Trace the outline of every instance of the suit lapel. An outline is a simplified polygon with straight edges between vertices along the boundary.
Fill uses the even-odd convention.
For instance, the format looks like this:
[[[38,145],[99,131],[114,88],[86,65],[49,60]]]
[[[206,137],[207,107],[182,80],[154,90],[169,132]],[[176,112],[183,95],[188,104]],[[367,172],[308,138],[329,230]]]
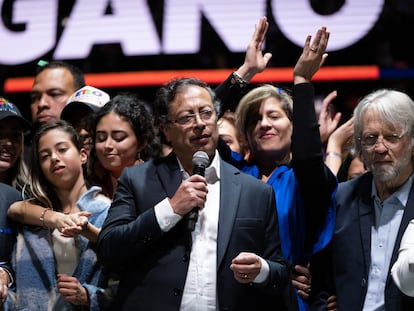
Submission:
[[[177,159],[174,153],[172,152],[165,158],[160,159],[161,163],[157,167],[157,171],[160,178],[159,179],[168,196],[170,198],[174,195],[182,181],[182,176]]]
[[[232,232],[240,198],[241,186],[237,176],[238,170],[228,165],[223,161],[221,161],[220,183],[220,204],[218,228],[217,251],[217,267],[219,267],[226,251]]]
[[[361,198],[361,202],[356,202],[359,206],[360,237],[363,250],[363,256],[366,274],[367,276],[369,270],[371,259],[371,231],[374,224],[374,203],[371,194],[372,180],[372,175],[369,175],[371,178],[363,178],[359,189]]]
[[[362,199],[359,210],[359,214],[361,235],[361,240],[363,247],[364,261],[366,270],[368,275],[371,259],[371,229],[374,224],[374,203],[371,196],[372,178],[360,184],[359,188],[361,193]],[[389,268],[390,269],[397,258],[402,237],[408,224],[414,217],[414,182],[411,187],[407,203],[403,215],[394,246]],[[390,285],[392,279],[389,272],[386,286]]]

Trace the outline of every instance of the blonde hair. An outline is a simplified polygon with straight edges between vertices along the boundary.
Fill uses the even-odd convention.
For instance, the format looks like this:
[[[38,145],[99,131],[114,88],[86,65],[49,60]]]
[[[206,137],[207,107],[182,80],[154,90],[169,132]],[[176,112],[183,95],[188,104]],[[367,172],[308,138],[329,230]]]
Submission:
[[[293,115],[293,99],[288,91],[279,87],[276,87],[270,84],[264,84],[249,91],[240,101],[236,110],[236,125],[238,129],[245,137],[247,140],[247,135],[249,124],[250,124],[249,119],[253,114],[254,111],[258,110],[261,104],[264,100],[268,98],[273,97],[277,99],[281,102],[282,108],[286,114],[290,121],[292,121]]]

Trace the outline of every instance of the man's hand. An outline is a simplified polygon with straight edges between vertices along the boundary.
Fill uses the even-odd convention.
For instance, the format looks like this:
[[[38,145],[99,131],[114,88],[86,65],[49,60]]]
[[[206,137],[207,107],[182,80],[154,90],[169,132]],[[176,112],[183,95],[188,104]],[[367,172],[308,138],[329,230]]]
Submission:
[[[311,291],[311,277],[309,269],[309,267],[302,266],[298,265],[294,265],[294,270],[292,274],[292,282],[293,286],[297,289],[299,296],[304,299],[308,299],[310,291]]]
[[[75,305],[89,305],[89,299],[88,294],[86,290],[79,282],[77,278],[64,274],[58,274],[57,282],[57,286],[58,290],[64,299],[69,302]]]
[[[205,178],[196,174],[191,176],[187,179],[183,181],[172,198],[169,200],[175,214],[183,216],[189,212],[195,207],[204,208],[208,191],[207,187],[207,183]]]
[[[8,294],[8,284],[11,282],[9,274],[2,268],[0,268],[0,307],[2,306],[6,299]]]
[[[230,266],[231,270],[233,270],[234,276],[237,281],[241,283],[250,283],[254,281],[260,272],[261,268],[261,261],[259,256],[253,253],[246,252],[242,252],[232,260],[232,264]]]

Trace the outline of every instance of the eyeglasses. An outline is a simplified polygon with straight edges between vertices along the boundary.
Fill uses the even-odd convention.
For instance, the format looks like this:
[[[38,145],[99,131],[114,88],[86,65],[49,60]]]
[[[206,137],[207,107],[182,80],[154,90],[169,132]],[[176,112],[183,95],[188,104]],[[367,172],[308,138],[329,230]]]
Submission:
[[[197,113],[189,113],[178,118],[174,120],[170,120],[170,122],[175,123],[177,123],[181,125],[186,125],[191,123],[189,122],[193,122],[196,120],[196,116],[199,116],[200,119],[204,121],[210,121],[212,118],[214,111],[212,110],[204,110]]]
[[[374,148],[379,142],[380,141],[387,149],[391,149],[397,147],[402,137],[406,135],[406,133],[404,133],[400,135],[396,134],[392,134],[381,136],[383,135],[375,135],[371,134],[361,137],[357,138],[361,143],[361,144],[366,150]]]

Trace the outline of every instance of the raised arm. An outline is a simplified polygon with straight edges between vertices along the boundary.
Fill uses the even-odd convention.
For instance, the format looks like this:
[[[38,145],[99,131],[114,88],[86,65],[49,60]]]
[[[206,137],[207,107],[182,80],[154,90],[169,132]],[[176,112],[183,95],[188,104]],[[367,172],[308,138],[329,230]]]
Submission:
[[[300,196],[299,202],[304,202],[297,205],[299,215],[303,215],[304,227],[306,231],[304,245],[303,254],[299,257],[302,265],[306,265],[313,253],[327,244],[332,233],[334,222],[330,221],[332,215],[335,211],[333,198],[337,183],[336,178],[325,164],[322,149],[322,143],[320,137],[318,121],[316,117],[314,101],[314,90],[311,80],[327,58],[326,49],[330,34],[325,27],[321,27],[317,32],[313,41],[311,36],[307,36],[303,49],[294,69],[294,85],[292,89],[293,101],[293,128],[291,149],[292,153],[292,166],[298,182],[298,189]],[[318,189],[318,195],[315,195],[314,189]]]
[[[247,90],[247,86],[251,79],[258,73],[263,72],[272,56],[272,53],[263,53],[262,49],[269,26],[267,18],[263,15],[255,26],[255,30],[247,47],[244,62],[236,71],[229,75],[229,77],[215,89],[217,96],[222,101],[222,113],[226,110],[234,111],[240,98],[244,95]]]

